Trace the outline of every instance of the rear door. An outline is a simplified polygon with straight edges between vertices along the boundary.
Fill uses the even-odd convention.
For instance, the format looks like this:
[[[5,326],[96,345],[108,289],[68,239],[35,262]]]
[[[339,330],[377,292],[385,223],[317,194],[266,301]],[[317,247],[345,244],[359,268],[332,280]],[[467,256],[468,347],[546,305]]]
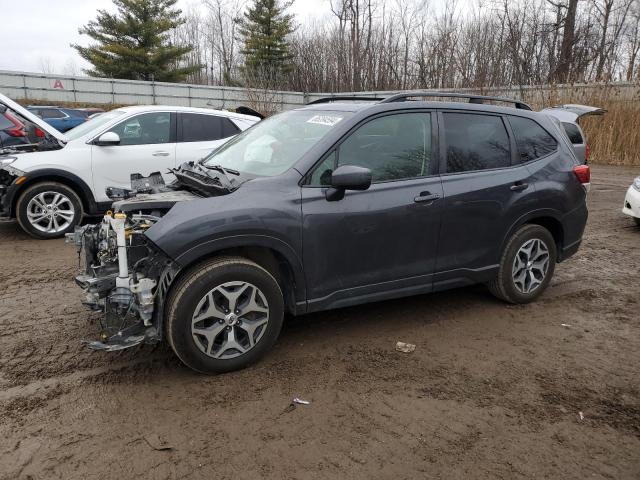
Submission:
[[[240,129],[227,118],[222,116],[197,113],[178,113],[178,142],[176,148],[177,164],[190,161],[196,161],[204,157],[231,137],[240,132]]]
[[[501,115],[482,112],[442,111],[439,113],[441,148],[441,175],[444,194],[444,209],[440,232],[439,248],[434,289],[488,280],[492,277],[498,264],[503,240],[508,230],[515,221],[532,207],[528,203],[535,189],[526,163],[542,152],[532,153],[525,148],[518,148],[508,119]]]
[[[357,127],[310,172],[307,183],[302,188],[303,252],[310,311],[410,293],[430,291],[435,262],[442,201],[442,190],[434,155],[435,113],[419,112],[386,114],[369,120]],[[333,170],[342,165],[357,165],[372,170],[372,184],[367,191],[348,191],[340,201],[328,201],[325,196]]]
[[[91,147],[94,190],[97,202],[110,201],[105,192],[106,187],[131,188],[130,176],[134,173],[139,173],[145,176],[157,171],[161,172],[167,184],[175,178],[166,171],[176,166],[175,119],[175,113],[155,111],[132,116],[117,124],[108,131],[118,134],[120,138],[120,144],[112,146],[101,146],[93,144]]]

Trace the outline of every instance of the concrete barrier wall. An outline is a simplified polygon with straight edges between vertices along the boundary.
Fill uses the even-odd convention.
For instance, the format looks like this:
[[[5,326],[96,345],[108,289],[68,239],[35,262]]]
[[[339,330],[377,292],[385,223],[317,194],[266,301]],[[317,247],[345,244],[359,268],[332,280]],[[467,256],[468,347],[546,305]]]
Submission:
[[[103,104],[144,104],[173,105],[230,109],[243,105],[248,106],[258,103],[265,110],[277,111],[289,109],[332,94],[279,91],[262,92],[243,88],[140,81],[38,74],[24,72],[0,71],[0,92],[16,100],[36,99],[39,103],[76,102]],[[595,96],[626,100],[639,100],[640,89],[637,84],[620,82],[605,85],[599,84],[507,87],[485,89],[481,92],[471,89],[446,89],[442,91],[455,91],[463,93],[477,93],[522,99],[538,106],[553,104],[555,99],[570,98],[573,103],[585,102]],[[343,95],[385,97],[398,91],[339,93]]]

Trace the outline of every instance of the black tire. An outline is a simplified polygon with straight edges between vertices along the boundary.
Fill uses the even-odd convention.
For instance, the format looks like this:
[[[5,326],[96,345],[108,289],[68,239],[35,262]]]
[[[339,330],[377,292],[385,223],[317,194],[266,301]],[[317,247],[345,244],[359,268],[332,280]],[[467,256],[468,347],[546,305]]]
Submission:
[[[640,227],[640,218],[638,217],[633,217],[636,225],[639,227]]]
[[[557,254],[556,242],[550,232],[542,226],[530,224],[521,227],[514,233],[508,241],[501,257],[499,271],[497,277],[488,284],[488,288],[494,296],[507,302],[515,304],[525,304],[531,302],[540,296],[548,286],[554,273]],[[549,256],[548,266],[542,282],[531,291],[524,294],[516,285],[512,272],[516,255],[524,245],[532,239],[540,240],[547,248]]]
[[[35,238],[46,239],[59,238],[74,230],[75,226],[79,224],[82,218],[83,214],[82,202],[78,196],[72,189],[65,185],[57,182],[41,182],[28,187],[20,196],[16,205],[16,217],[19,224],[24,231]],[[60,194],[67,198],[73,207],[73,212],[72,217],[68,220],[64,219],[66,226],[58,231],[44,231],[37,228],[31,223],[28,217],[28,210],[30,201],[41,194],[46,194],[49,198],[51,193]],[[61,222],[63,217],[59,217]]]
[[[204,374],[222,373],[241,369],[255,362],[271,349],[278,337],[283,324],[284,308],[283,294],[277,281],[269,272],[250,260],[240,257],[221,257],[201,264],[186,272],[172,289],[167,302],[165,326],[168,342],[179,359],[190,368]],[[228,282],[246,282],[257,287],[264,296],[268,305],[268,320],[261,335],[252,347],[245,352],[233,358],[214,358],[208,355],[199,348],[191,331],[192,318],[199,303],[211,290]],[[220,335],[229,335],[224,332]]]

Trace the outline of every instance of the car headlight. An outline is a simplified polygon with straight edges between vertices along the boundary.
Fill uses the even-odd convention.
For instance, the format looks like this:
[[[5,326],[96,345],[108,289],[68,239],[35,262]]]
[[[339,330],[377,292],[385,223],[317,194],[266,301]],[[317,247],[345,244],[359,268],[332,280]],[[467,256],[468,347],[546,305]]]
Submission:
[[[14,162],[18,158],[14,157],[3,157],[1,158],[0,159],[0,168],[10,164]]]
[[[636,177],[632,185],[633,185],[634,189],[640,192],[640,177]]]

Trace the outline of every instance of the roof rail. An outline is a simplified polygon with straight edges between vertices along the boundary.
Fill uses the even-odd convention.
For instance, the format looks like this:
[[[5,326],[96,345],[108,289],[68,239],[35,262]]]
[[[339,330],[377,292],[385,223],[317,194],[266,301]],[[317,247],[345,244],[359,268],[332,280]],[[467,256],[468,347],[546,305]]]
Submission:
[[[378,102],[384,99],[380,98],[360,96],[332,96],[330,97],[324,97],[310,102],[305,105],[310,105],[326,103],[330,103],[336,101],[374,101]]]
[[[382,100],[380,103],[389,103],[403,101],[412,97],[432,97],[455,98],[467,98],[469,103],[482,104],[486,101],[497,101],[514,104],[516,109],[533,110],[530,106],[522,101],[499,97],[486,96],[473,94],[466,94],[454,92],[443,92],[421,91],[417,91],[415,92],[406,92],[393,95]]]

